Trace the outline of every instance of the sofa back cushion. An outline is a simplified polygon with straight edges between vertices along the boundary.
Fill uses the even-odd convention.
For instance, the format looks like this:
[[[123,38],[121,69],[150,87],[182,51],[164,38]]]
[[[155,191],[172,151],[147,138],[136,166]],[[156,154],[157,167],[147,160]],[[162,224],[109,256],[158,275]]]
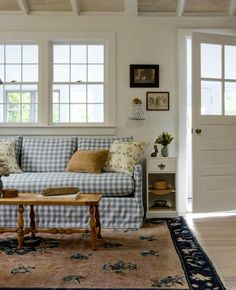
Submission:
[[[78,150],[89,150],[106,149],[110,149],[110,148],[114,141],[118,140],[121,141],[128,142],[133,141],[133,137],[131,135],[130,137],[126,137],[120,138],[122,137],[103,138],[82,138],[78,137]]]
[[[16,160],[18,165],[20,166],[20,159],[21,151],[22,137],[20,136],[0,136],[0,142],[15,142],[15,154]]]
[[[21,167],[24,172],[59,172],[64,171],[72,155],[76,150],[76,146],[77,142],[76,137],[62,138],[36,138],[24,137],[22,144],[22,154]]]

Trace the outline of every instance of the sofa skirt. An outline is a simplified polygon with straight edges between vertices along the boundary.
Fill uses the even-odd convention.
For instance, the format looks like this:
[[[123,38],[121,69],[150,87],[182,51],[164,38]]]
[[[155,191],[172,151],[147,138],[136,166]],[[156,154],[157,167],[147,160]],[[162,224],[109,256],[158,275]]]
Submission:
[[[103,228],[139,228],[142,226],[143,218],[143,207],[137,199],[133,197],[119,197],[115,198],[103,198],[100,202],[99,207],[101,224]],[[89,206],[57,206],[39,205],[34,207],[35,209],[35,222],[37,228],[64,228],[68,227],[85,228],[89,227]],[[0,227],[17,227],[18,205],[0,205]],[[25,227],[29,227],[30,220],[29,215],[29,210],[30,208],[27,204],[24,208],[24,217]]]

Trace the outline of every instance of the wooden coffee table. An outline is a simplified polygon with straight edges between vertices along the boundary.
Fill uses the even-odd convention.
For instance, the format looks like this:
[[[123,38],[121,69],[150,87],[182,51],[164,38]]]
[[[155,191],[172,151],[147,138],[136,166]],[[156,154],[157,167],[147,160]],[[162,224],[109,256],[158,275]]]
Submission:
[[[31,237],[35,237],[35,233],[41,232],[44,233],[59,234],[86,233],[90,233],[91,237],[92,247],[93,251],[97,249],[96,244],[96,238],[101,239],[101,229],[99,209],[99,202],[103,196],[100,194],[81,194],[77,200],[73,200],[67,199],[63,197],[63,199],[53,198],[44,198],[39,196],[39,194],[31,193],[19,193],[18,197],[12,198],[0,198],[0,204],[14,205],[18,205],[18,213],[17,228],[0,228],[0,233],[11,232],[17,232],[18,242],[18,247],[22,249],[23,245],[24,235],[31,233]],[[37,229],[35,226],[35,217],[34,206],[38,205],[57,205],[80,206],[88,206],[89,208],[88,214],[90,215],[89,221],[90,229],[76,228],[61,228]],[[30,228],[24,228],[24,216],[23,218],[24,207],[28,205],[30,206]]]

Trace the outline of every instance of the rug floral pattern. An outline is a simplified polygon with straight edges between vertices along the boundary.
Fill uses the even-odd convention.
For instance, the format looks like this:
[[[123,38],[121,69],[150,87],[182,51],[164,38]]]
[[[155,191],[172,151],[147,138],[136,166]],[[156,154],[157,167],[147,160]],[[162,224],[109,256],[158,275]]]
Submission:
[[[103,288],[112,289],[117,288],[148,289],[221,290],[225,289],[209,259],[201,248],[186,224],[183,218],[161,220],[148,220],[140,230],[102,230],[103,239],[98,242],[99,251],[91,251],[89,235],[80,235],[76,234],[59,236],[41,235],[33,239],[25,237],[25,245],[22,250],[18,250],[16,238],[8,234],[1,235],[0,246],[1,271],[0,276],[0,288],[14,287],[21,289],[32,287],[39,289],[47,288],[78,289],[94,289]]]

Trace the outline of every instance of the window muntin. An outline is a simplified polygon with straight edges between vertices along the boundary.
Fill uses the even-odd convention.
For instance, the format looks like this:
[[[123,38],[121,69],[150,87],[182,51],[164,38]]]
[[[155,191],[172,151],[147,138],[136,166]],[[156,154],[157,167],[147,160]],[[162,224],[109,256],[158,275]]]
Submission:
[[[0,77],[3,83],[0,87],[0,123],[37,123],[38,119],[38,71],[39,67],[38,60],[38,45],[34,44],[0,44]]]
[[[53,123],[104,123],[104,65],[104,44],[53,44],[53,92],[52,101],[53,99],[52,119]]]

